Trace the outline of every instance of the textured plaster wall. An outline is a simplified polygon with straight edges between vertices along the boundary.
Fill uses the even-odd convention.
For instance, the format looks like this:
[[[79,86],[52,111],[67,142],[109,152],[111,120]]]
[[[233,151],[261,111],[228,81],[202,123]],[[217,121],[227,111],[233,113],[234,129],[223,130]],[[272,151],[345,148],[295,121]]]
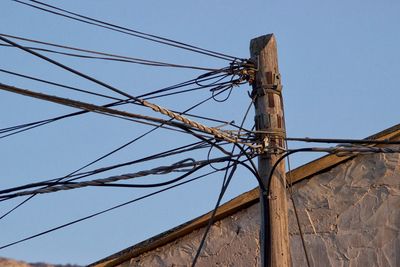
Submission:
[[[377,154],[375,155],[358,157],[327,172],[303,182],[296,187],[295,202],[303,228],[312,266],[396,266],[400,266],[400,155]],[[290,231],[293,235],[291,241],[293,262],[298,266],[306,266],[306,264],[292,210],[290,209]]]
[[[259,266],[258,229],[260,222],[258,212],[258,204],[253,206],[215,223],[209,232],[208,237],[204,245],[202,253],[197,263],[196,267],[225,266]],[[198,248],[204,229],[200,229],[174,242],[144,254],[121,265],[122,267],[141,266],[166,266],[170,267],[185,266],[189,266]]]
[[[377,155],[361,156],[338,166],[327,172],[296,184],[293,196],[305,236],[305,241],[312,266],[400,266],[400,155]],[[258,234],[260,221],[259,216],[259,205],[256,204],[218,222],[212,227],[198,262],[197,266],[259,266],[259,249]],[[189,266],[199,244],[204,229],[200,229],[171,243],[132,259],[120,266]],[[307,266],[291,202],[289,200],[289,223],[292,260],[294,266]]]

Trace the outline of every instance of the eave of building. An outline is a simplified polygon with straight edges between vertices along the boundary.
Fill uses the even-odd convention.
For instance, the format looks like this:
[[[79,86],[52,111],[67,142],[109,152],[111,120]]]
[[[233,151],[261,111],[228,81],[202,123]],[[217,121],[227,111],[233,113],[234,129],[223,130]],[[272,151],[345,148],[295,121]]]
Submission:
[[[201,216],[137,244],[112,255],[90,265],[90,266],[105,267],[115,266],[147,252],[167,244],[192,232],[193,231],[206,226],[211,216],[211,212]],[[286,174],[293,184],[298,182],[304,179],[308,179],[320,173],[325,172],[334,167],[357,156],[349,156],[339,157],[335,155],[327,155],[299,167]],[[256,188],[240,195],[220,206],[215,216],[215,221],[220,220],[252,205],[259,201],[259,193],[258,188]],[[370,140],[397,140],[400,135],[400,124],[399,124],[366,138]]]

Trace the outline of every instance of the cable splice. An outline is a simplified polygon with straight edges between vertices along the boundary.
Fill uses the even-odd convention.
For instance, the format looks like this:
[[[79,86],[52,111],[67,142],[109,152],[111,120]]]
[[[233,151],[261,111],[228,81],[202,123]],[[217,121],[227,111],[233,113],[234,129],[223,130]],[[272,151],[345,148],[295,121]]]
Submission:
[[[208,133],[214,135],[217,139],[222,139],[231,143],[237,143],[238,139],[227,134],[216,128],[206,126],[198,122],[189,119],[177,113],[171,111],[158,105],[151,103],[147,101],[143,100],[142,103],[145,106],[150,108],[155,111],[167,116],[173,119],[175,119],[184,123],[184,124],[192,126],[192,127],[200,130],[200,131]]]

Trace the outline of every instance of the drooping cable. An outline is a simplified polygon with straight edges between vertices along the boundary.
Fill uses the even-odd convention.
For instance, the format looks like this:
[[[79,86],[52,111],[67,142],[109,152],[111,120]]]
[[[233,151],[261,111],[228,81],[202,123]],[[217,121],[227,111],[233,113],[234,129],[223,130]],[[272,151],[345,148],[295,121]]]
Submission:
[[[213,223],[214,223],[214,219],[219,206],[225,193],[227,188],[228,188],[229,183],[225,183],[220,192],[216,203],[204,232],[198,248],[190,266],[195,267],[196,264],[201,252],[205,242],[207,235],[210,230]],[[234,174],[237,168],[237,164],[235,162],[228,176],[224,175],[224,180],[230,181]],[[228,177],[227,179],[225,178]]]
[[[4,134],[0,139],[41,126],[53,122],[66,118],[88,113],[90,111],[80,111],[44,120],[38,121],[10,127],[0,129],[0,134]],[[131,102],[131,101],[95,93],[85,90],[79,88],[73,87],[34,77],[2,69],[0,69],[0,72],[2,72],[24,78],[29,79],[47,84],[54,85],[59,87],[90,94],[112,99],[118,101],[107,104],[102,107],[111,107],[119,105],[123,105]],[[165,92],[182,87],[190,85],[196,83],[197,78],[185,82],[152,91],[138,96],[140,98],[144,97],[145,100],[152,98],[159,97],[161,96],[149,97],[150,96],[159,93]],[[223,121],[217,120],[194,115],[185,113],[188,116],[198,118],[206,119],[206,120],[219,122],[226,123]],[[204,88],[215,85],[219,86],[221,84],[215,84],[214,82],[203,86]],[[209,77],[201,80],[208,80],[214,77]],[[228,124],[237,128],[233,123]],[[9,132],[13,133],[5,134]]]
[[[191,265],[192,267],[196,267],[195,266],[200,255],[206,239],[209,232],[214,221],[215,216],[221,201],[222,201],[223,196],[229,185],[237,166],[238,165],[234,165],[232,170],[228,176],[228,169],[229,163],[225,168],[226,169],[219,196],[218,197],[217,202],[214,208],[204,232],[201,240]],[[243,155],[245,155],[252,164],[254,168],[253,172],[258,172],[254,165],[251,159],[247,154],[247,152],[240,147],[240,145],[235,144],[232,148],[231,153],[232,155],[236,147],[239,147]],[[243,126],[246,120],[253,102],[251,102],[247,109],[241,123],[239,127],[239,133],[240,135],[240,130]],[[239,160],[240,156],[238,156],[236,160]],[[217,170],[211,164],[210,166]],[[259,174],[254,175],[259,177]],[[258,178],[257,180],[261,181]],[[210,153],[211,149],[209,152]]]
[[[92,54],[98,55],[100,56],[95,56],[68,52],[64,52],[45,48],[28,46],[23,46],[26,48],[31,50],[45,52],[55,54],[86,59],[92,59],[130,63],[150,66],[179,68],[199,70],[208,71],[212,71],[217,69],[196,66],[177,64],[143,59],[101,52],[85,49],[73,47],[40,41],[21,37],[5,34],[0,33],[0,36],[4,36],[9,38],[46,45],[64,49],[82,52]],[[0,46],[11,47],[15,47],[9,44],[1,44],[0,42]]]
[[[326,143],[347,144],[365,144],[363,145],[370,144],[400,144],[400,141],[390,140],[382,140],[362,139],[340,139],[334,138],[336,139],[330,138],[308,138],[310,137],[301,138],[287,137],[286,140],[289,141],[311,142],[316,143]]]
[[[90,171],[80,172],[77,170],[70,174],[65,176],[51,179],[43,181],[31,183],[24,185],[11,188],[7,189],[0,190],[0,194],[4,194],[26,189],[42,186],[56,185],[61,184],[61,180],[66,180],[66,182],[70,182],[89,177],[93,175],[98,174],[123,167],[130,166],[154,160],[161,159],[183,153],[187,152],[191,152],[197,150],[209,147],[210,145],[202,141],[197,142],[160,152],[141,158],[122,163],[115,164],[110,166],[98,168]]]
[[[306,244],[304,236],[304,234],[298,213],[297,207],[294,198],[294,188],[292,182],[291,176],[291,172],[290,155],[289,155],[285,158],[287,158],[288,172],[288,177],[285,179],[290,182],[289,183],[288,189],[289,193],[289,196],[292,203],[296,221],[298,229],[299,229],[299,233],[302,245],[306,260],[307,266],[311,267],[309,256],[309,253]],[[289,149],[288,142],[289,141],[285,140],[286,148],[287,149]]]
[[[94,160],[78,169],[68,175],[71,175],[80,171],[89,166],[90,166],[115,153],[136,142],[142,138],[148,135],[162,126],[164,125],[162,124],[161,124],[150,130],[138,137],[128,142],[108,153]],[[1,216],[0,215],[0,220],[4,218],[26,203],[34,197],[36,195],[32,195],[15,206]],[[197,104],[187,109],[183,112],[182,111],[183,114],[190,111],[199,105]],[[204,141],[208,141],[203,138],[198,136],[196,137],[200,138]],[[65,178],[62,178],[57,181],[60,181],[64,179]],[[211,99],[209,96],[208,100]],[[203,103],[206,101],[202,101]],[[195,135],[194,132],[193,135]]]
[[[235,171],[236,170],[232,169],[230,175],[224,178],[226,181],[221,190],[218,197],[217,202],[214,209],[213,210],[207,225],[204,232],[198,248],[194,257],[191,264],[192,267],[195,267],[196,264],[201,252],[208,234],[214,221],[218,208],[223,197],[229,185]],[[261,179],[256,171],[251,167],[246,164],[243,164],[242,162],[235,160],[234,163],[235,164],[237,163],[247,168],[257,179],[260,185],[262,191],[263,189],[264,192],[260,179]],[[247,154],[241,154],[246,156],[248,158],[244,161],[248,161],[250,159]],[[235,169],[237,165],[233,165]]]
[[[0,40],[4,41],[27,52],[45,60],[61,68],[77,75],[100,85],[112,91],[116,92],[129,98],[144,106],[152,109],[152,110],[168,116],[173,119],[180,121],[185,124],[193,127],[204,132],[214,135],[217,138],[224,139],[231,142],[237,142],[237,139],[226,134],[214,128],[211,128],[189,119],[184,117],[180,114],[174,113],[167,109],[155,104],[139,98],[130,95],[112,86],[101,81],[76,70],[38,53],[34,51],[28,49],[0,35]],[[15,88],[6,87],[2,86],[2,88],[11,91],[15,91]],[[101,108],[103,112],[107,113],[104,108]],[[61,101],[72,103],[64,99]],[[87,105],[81,102],[79,105],[83,104],[87,107]],[[128,113],[124,112],[126,116],[133,116],[126,114]],[[114,110],[113,113],[117,112],[118,113],[122,113]],[[36,97],[40,95],[36,93]],[[91,105],[91,109],[95,106]],[[26,89],[24,94],[27,94]],[[139,116],[135,115],[136,119]],[[56,98],[52,96],[53,100]],[[49,100],[48,96],[45,97]],[[32,95],[32,91],[30,94]]]
[[[131,200],[114,206],[109,208],[78,219],[47,230],[13,242],[2,246],[0,246],[0,250],[9,247],[38,237],[55,231],[72,225],[89,219],[111,211],[122,207],[150,197],[169,190],[182,185],[192,182],[199,179],[218,172],[214,170],[210,172],[196,177],[191,179],[168,187],[140,197]]]
[[[166,124],[179,128],[187,128],[190,126],[185,126],[184,124],[180,123],[157,118],[155,117],[148,116],[110,108],[108,107],[100,106],[80,101],[74,100],[36,92],[0,83],[0,89],[3,90],[23,95],[47,101],[80,109],[103,114],[108,114],[126,117],[136,119]]]
[[[269,174],[268,179],[268,186],[267,190],[269,196],[270,195],[270,191],[269,191],[274,173],[279,163],[287,157],[295,153],[304,152],[324,152],[333,154],[337,153],[342,152],[338,147],[334,148],[314,148],[311,147],[307,148],[302,148],[290,150],[282,154],[282,156],[277,159],[277,160],[272,167]],[[399,150],[389,149],[384,149],[376,148],[376,149],[369,147],[364,147],[362,148],[358,148],[353,151],[357,152],[361,151],[365,153],[400,153],[400,148]],[[310,264],[307,251],[304,240],[302,240],[303,249],[304,249],[306,257],[307,264]],[[349,150],[345,149],[344,152],[349,152]],[[291,181],[289,184],[292,185]],[[301,226],[299,229],[300,229],[301,232]],[[297,216],[299,215],[294,215]]]
[[[107,95],[94,92],[86,90],[71,86],[51,81],[42,79],[35,77],[15,72],[7,70],[0,68],[0,72],[6,73],[15,76],[39,82],[51,85],[70,90],[87,94],[113,100],[122,101],[124,101],[122,99]]]
[[[130,99],[136,100],[139,103],[141,103],[141,99],[140,99],[120,90],[106,83],[92,77],[74,69],[41,54],[31,50],[12,41],[0,35],[0,40],[31,54],[44,60],[65,70],[72,73],[85,79],[93,82],[99,85],[117,93]]]
[[[159,119],[159,118],[143,115],[96,105],[79,101],[46,94],[40,93],[3,84],[0,83],[0,89],[11,92],[59,104],[103,114],[115,115],[130,118],[137,120],[142,120],[160,123],[164,126],[166,124],[170,126],[179,128],[186,131],[193,129],[204,134],[208,134],[213,136],[218,139],[224,140],[233,143],[244,143],[236,136],[235,136],[228,132],[216,128],[210,127],[196,121],[191,120],[180,114],[183,113],[175,113],[158,105],[147,102],[147,105],[155,111],[172,118],[169,120]],[[248,146],[255,147],[252,143],[244,142]],[[171,120],[171,119],[179,121],[177,122]]]
[[[52,10],[18,0],[12,0],[12,1],[44,11],[50,13],[84,23],[96,26],[118,32],[150,41],[194,52],[230,61],[239,59],[235,57],[217,52],[216,52],[170,39],[146,33],[120,26],[100,20],[96,19],[63,9],[56,7],[52,5],[46,4],[39,1],[29,0],[31,2],[53,9]]]
[[[134,173],[130,173],[119,175],[110,176],[110,177],[75,183],[69,182],[61,182],[45,184],[47,186],[39,189],[23,191],[11,194],[0,195],[0,199],[9,199],[22,196],[31,195],[43,194],[56,192],[65,190],[69,190],[92,186],[110,186],[142,188],[160,187],[174,183],[184,178],[188,175],[202,168],[210,163],[230,161],[231,157],[221,157],[210,160],[196,161],[192,159],[186,159],[168,166],[160,166],[149,170],[145,170]],[[114,184],[114,182],[128,180],[153,175],[161,175],[173,172],[181,172],[186,171],[187,173],[183,176],[164,182],[148,184],[126,184],[122,185]],[[185,170],[181,168],[191,167],[191,170]]]

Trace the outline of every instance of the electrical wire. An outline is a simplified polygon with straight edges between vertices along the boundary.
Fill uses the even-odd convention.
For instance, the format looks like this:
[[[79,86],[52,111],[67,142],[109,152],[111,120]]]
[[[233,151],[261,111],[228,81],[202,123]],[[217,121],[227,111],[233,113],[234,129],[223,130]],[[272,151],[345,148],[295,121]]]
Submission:
[[[296,221],[299,231],[299,233],[303,249],[305,255],[306,261],[308,267],[311,267],[309,256],[309,253],[306,244],[304,236],[304,234],[300,221],[296,204],[294,200],[294,190],[291,177],[291,172],[290,155],[289,155],[285,158],[287,158],[288,170],[288,177],[286,178],[289,183],[288,192],[289,190],[289,196],[292,203]],[[287,149],[289,150],[288,142],[289,141],[285,140],[286,148]],[[286,129],[286,125],[284,128]]]
[[[124,56],[114,54],[99,52],[91,50],[83,49],[61,45],[29,39],[0,33],[0,36],[3,36],[15,39],[47,45],[61,48],[69,50],[79,51],[92,54],[101,55],[103,56],[93,56],[89,55],[58,51],[56,50],[30,46],[23,46],[26,48],[31,50],[44,52],[61,55],[80,58],[85,59],[92,59],[109,61],[113,61],[125,63],[130,63],[143,65],[148,66],[163,67],[167,67],[189,69],[199,70],[206,71],[212,71],[217,69],[195,66],[178,64],[162,62],[150,60],[141,59],[132,57]],[[1,44],[0,42],[0,46],[9,47],[15,47],[9,44]]]
[[[354,144],[400,144],[400,141],[390,140],[382,140],[362,139],[339,139],[319,138],[308,138],[310,137],[300,138],[289,137],[285,139],[288,141],[297,141],[306,142],[323,143]]]
[[[63,84],[54,82],[52,81],[46,80],[31,76],[11,71],[0,68],[0,72],[6,73],[15,76],[35,81],[59,87],[70,90],[87,94],[95,96],[103,97],[104,98],[114,100],[123,101],[122,99],[107,95],[94,92]]]
[[[210,172],[176,184],[168,187],[137,198],[131,200],[114,206],[109,208],[78,219],[47,230],[27,237],[7,244],[2,246],[0,246],[0,250],[38,237],[55,231],[72,225],[89,219],[122,207],[150,197],[169,190],[182,185],[189,183],[217,172],[215,170]]]
[[[230,160],[232,156],[215,158],[211,160],[195,161],[193,158],[189,158],[168,166],[161,166],[148,170],[143,170],[138,172],[119,175],[115,175],[103,178],[79,182],[70,182],[78,179],[82,179],[84,177],[79,177],[71,179],[62,182],[57,180],[56,181],[35,183],[4,190],[1,191],[0,198],[7,200],[16,197],[28,195],[51,193],[66,190],[76,189],[91,186],[117,186],[114,182],[139,178],[151,175],[162,175],[174,172],[190,172],[198,167],[203,167],[211,162],[224,162]],[[127,187],[143,188],[152,187],[157,187],[166,185],[163,181],[162,183],[144,184],[128,184]],[[46,186],[38,189],[21,191],[20,190],[39,186]],[[7,193],[18,191],[20,191],[13,194],[7,194]],[[187,168],[191,166],[191,169],[180,169],[183,168]],[[166,184],[172,183],[175,179]],[[85,175],[86,178],[88,175]]]
[[[200,256],[201,251],[208,233],[209,232],[214,221],[215,216],[221,201],[225,192],[228,187],[229,183],[226,183],[222,188],[222,189],[219,194],[215,207],[213,210],[209,220],[206,228],[205,229],[203,236],[200,242],[199,246],[193,259],[192,262],[191,267],[195,267],[196,264],[199,256]],[[237,163],[234,163],[231,172],[230,172],[227,180],[230,181],[233,176],[235,172],[237,167]],[[225,174],[224,179],[225,180],[227,176]]]
[[[204,245],[207,235],[210,230],[215,218],[215,216],[221,201],[229,185],[235,171],[237,165],[233,165],[233,168],[228,176],[224,176],[224,181],[227,181],[223,185],[218,197],[218,199],[214,209],[213,210],[211,215],[207,226],[204,233],[192,262],[191,267],[195,267],[196,264],[201,252],[202,248]],[[265,192],[262,186],[262,184],[260,180],[261,179],[256,171],[251,167],[246,164],[244,164],[239,161],[235,160],[234,163],[238,163],[243,166],[247,168],[257,179],[260,185],[261,191],[262,189],[264,193]],[[244,155],[249,159],[245,160],[247,161],[250,159],[247,154],[241,154]]]
[[[0,35],[0,39],[12,45],[32,54],[73,73],[90,80],[107,88],[114,91],[129,97],[129,99],[133,99],[143,105],[142,100],[137,97],[136,98],[128,95],[120,90],[86,75],[55,61],[35,52],[21,46],[5,38]],[[232,63],[230,68],[224,68],[219,70],[215,70],[208,73],[204,74],[193,80],[179,84],[175,86],[169,87],[159,90],[151,92],[151,94],[163,92],[177,88],[177,87],[187,85],[193,83],[200,84],[200,80],[207,80],[217,78],[215,77],[209,77],[222,72],[230,72],[234,73],[234,68],[241,67]],[[52,82],[45,81],[42,79],[35,78],[25,75],[18,74],[14,72],[4,71],[4,72],[26,78],[29,78],[38,81],[44,82],[55,85],[60,86],[60,84]],[[92,93],[90,91],[69,87],[71,86],[62,86],[62,87],[88,93]],[[209,86],[215,85],[216,82],[206,85],[201,85],[202,88]],[[218,81],[224,79],[228,75],[223,75]],[[161,96],[172,95],[180,92],[167,94]],[[213,92],[218,89],[218,87],[211,89]],[[192,91],[192,89],[182,91],[185,92]],[[219,90],[224,89],[223,87],[219,87]],[[146,96],[150,94],[145,94],[142,96]],[[232,83],[233,76],[230,82]],[[219,84],[221,85],[226,83],[227,82]],[[237,80],[235,83],[238,84]],[[133,102],[137,104],[139,103]]]
[[[1,139],[23,132],[32,129],[66,118],[75,116],[91,112],[87,110],[82,110],[84,111],[75,112],[45,120],[38,121],[19,125],[8,127],[0,129],[0,134],[4,134],[0,138]],[[218,122],[235,127],[239,127],[233,124],[233,122],[228,122],[206,117],[187,113],[184,114],[189,117],[199,118],[214,122]],[[158,124],[151,123],[120,116],[109,114],[101,113],[101,114],[139,123],[152,126],[157,126]],[[110,107],[122,105],[130,103],[129,101],[126,102],[122,100],[101,106],[104,107]],[[185,131],[165,126],[159,126],[162,128],[178,132],[186,133]],[[197,105],[203,104],[203,101],[198,104]],[[176,111],[172,111],[176,113],[181,113]],[[208,101],[209,99],[204,100]]]
[[[170,114],[170,112],[161,108],[160,107],[145,101],[137,97],[134,97],[120,90],[105,83],[87,75],[66,66],[56,61],[37,53],[9,40],[6,38],[0,35],[0,39],[8,43],[25,51],[43,59],[62,68],[79,76],[89,80],[109,89],[113,91],[128,97],[130,99],[132,99],[142,105],[149,107],[162,113],[169,114]],[[174,117],[176,120],[179,116],[180,115],[176,114],[175,113]],[[200,78],[208,77],[212,74],[205,74],[205,76]],[[197,83],[198,78],[194,81]],[[211,73],[219,73],[215,71]]]
[[[148,135],[162,126],[164,125],[160,123],[160,125],[146,132],[140,136],[128,142],[108,153],[104,155],[85,165],[71,173],[69,174],[71,175],[80,171],[87,167],[92,165],[113,154],[136,142],[142,138]],[[7,216],[26,203],[34,197],[36,195],[32,195],[15,206],[1,216],[0,215],[0,220],[4,219]],[[190,111],[199,105],[200,104],[197,104],[187,109],[183,112],[181,113],[183,114]],[[206,142],[211,142],[207,140],[206,140],[200,136],[196,135],[195,133],[191,133],[195,136]],[[203,103],[207,101],[212,98],[208,98],[208,100],[205,100],[201,102]],[[221,149],[219,149],[223,152],[225,151]],[[63,178],[59,180],[60,182]]]
[[[277,160],[272,167],[269,174],[268,179],[268,194],[271,198],[270,193],[270,189],[271,183],[275,170],[281,161],[285,159],[287,157],[295,153],[302,152],[320,152],[333,153],[337,153],[338,150],[334,150],[338,148],[331,148],[327,149],[323,148],[301,148],[297,149],[294,149],[286,152],[280,157]],[[375,150],[370,147],[365,147],[366,149],[371,148],[370,153],[385,153],[385,149],[375,149]],[[307,250],[306,248],[304,239],[303,238],[302,242],[305,253],[308,266],[310,266],[310,262],[308,256]],[[389,149],[386,149],[386,153],[399,153],[400,151],[393,150]],[[299,227],[299,228],[301,232],[301,227]]]
[[[95,93],[85,90],[74,87],[61,84],[46,80],[2,69],[0,69],[0,73],[1,72],[20,77],[60,87],[99,96],[115,100],[119,100],[102,106],[105,107],[110,107],[132,103],[128,100],[125,100],[118,98],[113,97]],[[44,125],[58,120],[79,115],[84,114],[90,111],[80,111],[45,120],[9,127],[0,129],[0,133],[6,133],[11,131],[15,132],[6,135],[0,136],[0,139]],[[197,78],[178,84],[170,86],[137,96],[137,97],[142,98],[143,96],[145,100],[152,98],[163,97],[161,96],[149,97],[145,97],[158,93],[165,92],[182,87],[190,85],[196,83]],[[222,123],[226,123],[225,121],[217,120],[185,113],[188,116],[199,118]],[[204,86],[204,88],[211,86],[216,83],[212,83]],[[233,124],[234,123],[229,123],[234,127],[238,127]],[[204,79],[205,80],[213,79],[212,77]],[[193,88],[196,90],[199,88]]]
[[[104,114],[108,114],[141,120],[149,121],[157,123],[167,124],[167,125],[183,129],[192,127],[184,124],[184,123],[161,119],[154,117],[123,111],[106,107],[69,99],[45,94],[32,91],[0,83],[0,89],[3,90],[35,98],[59,104],[93,112]]]
[[[115,91],[115,92],[118,92],[119,93],[122,94],[123,92],[122,91]],[[129,96],[125,94],[125,96]],[[110,89],[110,88],[109,88]],[[114,90],[113,91],[114,91]],[[123,94],[124,95],[124,94]]]
[[[147,102],[145,105],[153,110],[171,118],[170,120],[159,119],[159,118],[143,115],[96,105],[79,101],[31,91],[3,84],[0,84],[0,89],[27,96],[63,105],[103,114],[108,114],[131,118],[138,120],[142,120],[165,124],[170,126],[179,128],[186,131],[193,129],[204,134],[213,135],[215,138],[227,141],[233,143],[244,143],[237,137],[232,135],[228,132],[219,130],[219,129],[207,126],[198,122],[191,120],[185,117],[180,113],[176,113],[157,105]],[[250,143],[244,142],[248,146],[257,148]],[[179,121],[177,122],[171,120],[171,119]],[[190,131],[191,134],[194,131]]]
[[[126,97],[130,99],[132,99],[142,104],[142,100],[129,94],[118,89],[106,83],[92,77],[74,69],[67,66],[59,62],[52,59],[41,54],[24,47],[0,35],[0,40],[31,54],[44,60],[65,70],[72,73],[85,79],[93,82],[101,86],[119,94]],[[14,1],[16,0],[11,0]]]
[[[239,59],[236,57],[232,56],[209,50],[170,39],[146,33],[120,26],[100,20],[85,16],[63,9],[56,7],[52,5],[46,4],[39,1],[29,0],[31,2],[53,9],[53,10],[48,9],[31,4],[18,0],[12,0],[12,1],[44,11],[50,13],[77,21],[96,26],[118,32],[139,38],[158,43],[202,54],[230,61]],[[61,11],[66,14],[54,11],[55,10]]]
[[[149,188],[165,186],[179,181],[209,164],[209,160],[199,161],[195,161],[192,159],[187,159],[168,166],[162,166],[149,170],[139,171],[139,172],[120,175],[76,183],[66,182],[59,182],[56,184],[50,184],[43,188],[39,189],[23,191],[12,194],[0,195],[1,201],[5,199],[8,200],[17,197],[29,195],[33,195],[51,193],[66,190],[78,189],[79,188],[91,186],[102,186],[119,187],[142,188]],[[157,183],[145,184],[118,184],[112,183],[118,181],[138,178],[150,175],[160,175],[173,172],[186,171],[178,169],[187,167],[192,167],[192,169],[188,170],[185,174],[171,180]],[[222,157],[211,160],[211,162],[222,162],[229,161],[232,157]],[[193,162],[188,163],[184,163],[189,160]]]
[[[292,203],[296,221],[298,229],[299,229],[299,233],[302,246],[305,255],[307,266],[307,267],[311,267],[308,249],[307,248],[304,236],[304,234],[300,221],[296,204],[294,200],[294,191],[293,182],[291,176],[291,174],[290,153],[285,157],[287,158],[288,174],[286,178],[286,182],[288,186],[289,196],[290,199]],[[286,137],[286,132],[284,136],[285,137],[284,141],[286,150],[289,150],[288,140]],[[283,118],[285,118],[286,117],[285,112],[283,101],[282,104]],[[283,129],[287,129],[285,120],[283,120],[283,125],[284,123]],[[272,245],[272,241],[271,239],[270,246],[271,247]],[[268,179],[272,179],[272,175],[271,177]]]
[[[225,168],[226,169],[219,196],[218,197],[217,202],[214,208],[207,225],[195,255],[192,261],[191,267],[195,267],[196,263],[204,245],[205,241],[209,231],[210,231],[211,227],[214,222],[215,216],[221,201],[222,201],[223,196],[229,185],[237,166],[238,165],[234,165],[232,170],[228,176],[228,169],[229,163]],[[234,144],[230,153],[233,154],[236,147],[237,147],[241,150],[242,154],[246,156],[248,161],[250,161],[253,166],[253,171],[251,168],[247,167],[250,171],[255,172],[253,173],[257,178],[260,184],[262,184],[256,168],[250,157],[249,157],[244,149],[237,144]],[[251,101],[244,115],[239,129],[243,127],[247,117],[253,101]],[[214,168],[211,163],[210,165],[213,169],[217,171],[222,170]],[[213,147],[212,145],[208,153],[208,157],[210,156],[210,152]],[[240,157],[239,155],[235,161],[239,161]],[[238,133],[240,135],[240,129]]]
[[[90,176],[112,170],[123,167],[130,166],[154,160],[161,159],[179,154],[180,154],[206,148],[210,146],[210,145],[203,141],[197,142],[160,152],[141,158],[134,160],[105,167],[103,167],[89,171],[82,172],[76,171],[71,174],[61,177],[51,179],[43,181],[31,183],[24,185],[2,190],[1,189],[0,194],[9,193],[25,189],[42,186],[56,185],[61,184],[60,180],[66,180],[66,182],[70,182],[85,178]]]
[[[69,222],[53,228],[49,229],[27,237],[7,244],[2,246],[0,246],[0,250],[9,247],[13,246],[18,244],[44,235],[61,229],[98,216],[122,207],[150,197],[166,191],[170,190],[174,188],[194,181],[207,176],[219,172],[214,170],[207,173],[190,179],[176,184],[145,195],[120,204],[116,205],[112,207],[75,220]],[[243,163],[247,160],[239,162],[241,164],[245,164]],[[239,164],[236,161],[235,164]],[[229,169],[232,166],[228,166]]]

